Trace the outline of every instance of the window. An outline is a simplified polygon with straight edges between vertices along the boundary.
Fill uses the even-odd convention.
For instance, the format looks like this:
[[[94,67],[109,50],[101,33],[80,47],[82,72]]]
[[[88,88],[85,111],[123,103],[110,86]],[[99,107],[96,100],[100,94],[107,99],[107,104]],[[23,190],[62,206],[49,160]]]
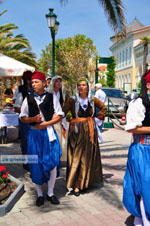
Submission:
[[[127,74],[125,74],[125,83],[127,83]]]
[[[119,64],[121,68],[121,53],[120,51],[119,60]]]
[[[128,56],[128,48],[126,48],[126,57],[125,62],[126,60],[126,64],[127,66]]]
[[[131,73],[129,71],[128,78],[128,82],[131,83]]]
[[[117,53],[117,67],[118,69],[119,61],[119,57]]]
[[[124,51],[123,49],[122,60],[122,66],[124,66]]]
[[[124,75],[122,75],[122,84],[121,88],[123,88],[124,82]]]
[[[129,64],[131,64],[131,61],[132,51],[131,47],[129,47]]]
[[[119,77],[119,88],[121,88],[121,74]]]
[[[118,88],[118,77],[116,77],[116,88]]]

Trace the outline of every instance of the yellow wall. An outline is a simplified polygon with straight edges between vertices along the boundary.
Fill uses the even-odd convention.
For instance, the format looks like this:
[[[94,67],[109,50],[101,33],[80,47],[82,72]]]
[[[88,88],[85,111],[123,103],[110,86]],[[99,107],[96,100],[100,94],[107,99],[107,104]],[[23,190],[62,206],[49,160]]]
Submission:
[[[127,82],[129,82],[129,73],[131,73],[131,77],[132,89],[135,89],[136,87],[136,78],[135,80],[136,76],[136,68],[129,68],[129,69],[118,71],[120,72],[116,72],[116,79],[118,77],[118,81],[119,84],[119,77],[120,75],[121,77],[121,85],[122,83],[122,75],[124,75],[124,77],[126,73],[127,75]],[[117,84],[115,84],[115,87],[118,87],[118,84]],[[123,87],[119,87],[119,88],[123,90]],[[117,80],[114,80],[116,81],[117,81]]]

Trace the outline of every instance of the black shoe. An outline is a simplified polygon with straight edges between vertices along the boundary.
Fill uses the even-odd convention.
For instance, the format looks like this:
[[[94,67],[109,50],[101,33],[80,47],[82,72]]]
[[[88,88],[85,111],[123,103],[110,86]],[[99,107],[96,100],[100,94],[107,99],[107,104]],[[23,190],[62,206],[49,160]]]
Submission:
[[[28,171],[30,171],[29,165],[27,164],[23,164],[23,168]]]
[[[80,191],[74,191],[74,195],[76,196],[80,196]]]
[[[38,197],[36,201],[36,205],[39,206],[44,205],[44,198],[45,197],[42,196]]]
[[[56,205],[60,204],[59,200],[57,199],[55,195],[51,196],[51,197],[47,195],[47,200],[51,202],[51,203]]]

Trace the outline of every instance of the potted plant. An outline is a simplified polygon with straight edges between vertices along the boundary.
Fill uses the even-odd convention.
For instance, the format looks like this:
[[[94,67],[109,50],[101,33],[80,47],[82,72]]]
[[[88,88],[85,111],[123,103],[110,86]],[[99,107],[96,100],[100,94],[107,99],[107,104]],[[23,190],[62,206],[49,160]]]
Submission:
[[[0,166],[0,216],[2,216],[6,214],[6,213],[10,211],[15,204],[20,198],[24,193],[24,184],[20,181],[11,175],[7,171],[5,166]]]

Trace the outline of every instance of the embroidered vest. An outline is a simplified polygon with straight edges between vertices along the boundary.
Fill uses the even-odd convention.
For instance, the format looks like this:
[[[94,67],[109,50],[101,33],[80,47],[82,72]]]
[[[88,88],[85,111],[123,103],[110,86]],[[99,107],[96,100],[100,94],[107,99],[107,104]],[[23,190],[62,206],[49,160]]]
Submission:
[[[146,110],[145,117],[142,123],[142,126],[150,126],[150,105],[148,105],[144,104],[144,102],[142,98],[143,104],[145,106]]]
[[[86,110],[84,112],[84,110],[79,104],[79,109],[78,113],[79,117],[91,117],[93,115],[93,111],[92,107],[88,101],[88,106]],[[94,113],[94,115],[95,115],[95,114]]]
[[[29,117],[33,117],[40,113],[39,109],[39,107],[41,111],[46,121],[47,121],[51,120],[54,113],[53,98],[53,94],[50,93],[46,93],[46,95],[43,102],[38,106],[34,98],[34,94],[32,92],[27,98],[29,109]],[[37,122],[33,122],[32,124],[31,122],[31,125],[35,125],[36,123]]]

